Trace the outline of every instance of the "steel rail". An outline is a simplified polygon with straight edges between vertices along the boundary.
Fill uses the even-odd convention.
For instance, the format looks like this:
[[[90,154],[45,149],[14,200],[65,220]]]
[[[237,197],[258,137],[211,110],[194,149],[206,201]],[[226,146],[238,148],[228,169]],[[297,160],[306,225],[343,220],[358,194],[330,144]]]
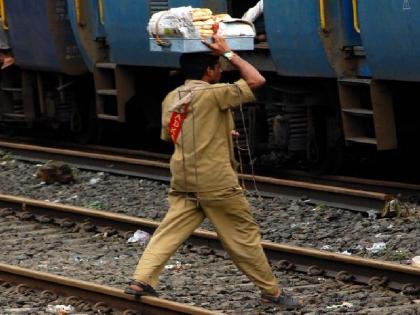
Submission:
[[[418,292],[420,288],[420,269],[393,263],[338,254],[330,252],[263,241],[262,244],[269,258],[278,262],[279,268],[292,269],[298,271],[350,280],[361,283],[372,285],[383,285],[392,289],[410,292]],[[0,195],[0,207],[10,208],[18,213],[23,211],[32,213],[36,215],[45,215],[57,218],[67,218],[80,223],[88,221],[98,226],[105,227],[111,227],[125,231],[133,231],[141,229],[151,233],[158,227],[159,222],[141,219],[135,217],[102,211],[23,198],[12,196]],[[193,234],[190,241],[198,245],[206,245],[217,250],[222,249],[216,233],[198,229]]]
[[[29,137],[13,137],[4,135],[0,135],[0,142],[10,143],[31,144],[29,145],[45,146],[53,148],[61,148],[73,150],[87,151],[96,153],[111,154],[118,154],[124,156],[139,158],[155,158],[159,160],[167,161],[171,158],[170,154],[161,153],[136,149],[131,149],[119,147],[112,147],[104,145],[96,144],[83,144],[68,142],[59,141],[59,142],[53,140],[33,138]]]
[[[258,188],[262,195],[271,197],[281,195],[292,198],[300,198],[304,197],[314,204],[321,204],[355,211],[366,212],[370,210],[374,210],[380,213],[390,201],[396,198],[388,193],[373,192],[340,187],[329,185],[324,185],[307,182],[241,174],[239,174],[240,179],[244,181],[247,189],[252,191],[254,188],[254,180],[258,183]],[[10,151],[19,159],[30,160],[40,162],[53,159],[58,159],[65,162],[70,163],[79,168],[140,177],[168,182],[170,179],[169,164],[165,162],[147,160],[121,156],[87,152],[76,150],[62,149],[16,143],[4,142],[0,141],[0,148],[6,149]]]
[[[317,175],[311,174],[305,171],[290,169],[283,169],[275,171],[275,177],[285,179],[299,181],[310,181],[329,186],[335,186],[360,190],[380,192],[384,192],[393,195],[411,195],[420,193],[420,185],[411,183],[376,179],[354,177],[346,175]],[[116,155],[140,159],[155,159],[164,162],[169,162],[171,155],[167,154],[134,149],[129,149],[99,145],[84,145],[72,143],[68,143],[40,140],[31,138],[19,137],[19,138],[0,135],[0,143],[3,141],[7,143],[11,142],[24,144],[31,143],[32,145],[45,146],[53,148],[61,148],[108,155]]]
[[[155,297],[144,296],[139,299],[126,294],[121,290],[89,282],[72,279],[43,272],[40,272],[0,263],[0,281],[23,285],[35,289],[52,291],[59,296],[75,296],[93,304],[98,305],[98,308],[109,307],[124,311],[128,314],[131,311],[141,312],[143,314],[157,314],[161,315],[182,314],[215,315],[221,313],[209,311],[205,309],[184,304]]]
[[[311,175],[306,172],[297,170],[283,170],[278,172],[277,176],[280,176],[286,179],[301,180],[299,181],[308,180],[316,180],[322,184],[329,185],[338,185],[341,187],[346,187],[351,186],[351,188],[359,190],[366,189],[368,186],[371,191],[385,191],[390,194],[405,194],[407,195],[420,193],[420,185],[416,184],[395,181],[391,181],[376,179],[360,178],[343,175]]]

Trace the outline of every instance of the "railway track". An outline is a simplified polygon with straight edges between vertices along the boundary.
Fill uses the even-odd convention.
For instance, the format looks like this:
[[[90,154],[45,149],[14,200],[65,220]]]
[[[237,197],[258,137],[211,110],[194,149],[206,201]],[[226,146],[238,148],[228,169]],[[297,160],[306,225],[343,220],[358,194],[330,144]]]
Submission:
[[[415,205],[403,204],[403,209],[409,211],[407,217],[378,217],[373,213],[366,214],[327,207],[322,204],[313,206],[307,199],[293,200],[279,196],[271,198],[259,198],[249,193],[248,199],[252,206],[254,217],[260,226],[263,239],[275,242],[324,250],[337,253],[399,263],[405,265],[409,264],[412,257],[420,255],[418,232],[419,228],[418,211]],[[166,212],[167,206],[167,183],[128,176],[114,175],[108,173],[74,169],[75,181],[69,184],[46,184],[34,177],[40,165],[16,160],[5,156],[0,165],[0,191],[17,196],[22,195],[30,198],[63,203],[71,205],[110,211],[152,220],[161,220]],[[202,228],[213,230],[211,223],[204,221]]]
[[[93,312],[95,308],[119,307],[111,303],[110,296],[124,302],[125,311],[141,305],[134,305],[121,291],[132,272],[143,247],[135,243],[127,244],[127,240],[137,228],[152,232],[158,223],[115,214],[24,199],[10,198],[7,203],[3,195],[1,207],[6,206],[0,213],[0,234],[3,250],[2,261],[15,267],[0,265],[0,299],[5,303],[11,290],[22,299],[35,289],[40,288],[32,299],[39,302],[40,291],[46,289],[61,294],[75,296],[82,296],[83,299],[68,298],[60,301],[71,305],[81,312]],[[301,313],[317,313],[335,314],[343,312],[353,312],[359,314],[415,314],[420,311],[419,290],[420,270],[396,265],[379,263],[294,247],[264,243],[276,273],[285,289],[305,300],[305,306]],[[207,308],[228,314],[279,314],[280,309],[259,305],[257,289],[246,280],[226,258],[224,252],[220,251],[216,234],[198,230],[193,237],[168,264],[159,290],[164,298]],[[56,289],[40,285],[39,280],[44,277],[49,281],[67,287]],[[170,305],[197,311],[190,314],[210,314],[212,313],[171,302],[164,302]],[[348,267],[355,266],[357,272],[337,272],[344,263]],[[142,298],[142,302],[148,306],[160,302],[153,298]],[[15,279],[17,272],[32,277],[33,281],[23,278]],[[161,309],[146,314],[174,314]],[[103,289],[106,295],[91,297],[92,293]],[[282,257],[273,257],[272,252],[282,252]],[[79,288],[88,289],[87,294],[80,293]],[[313,258],[321,266],[314,266]],[[394,290],[395,285],[404,291]],[[295,258],[299,256],[307,257],[301,260]],[[367,280],[368,284],[358,284]],[[102,305],[105,299],[107,306]],[[73,278],[65,280],[61,277]]]
[[[328,184],[320,184],[298,180],[283,179],[242,174],[240,178],[249,190],[254,190],[256,184],[261,196],[274,196],[278,195],[298,199],[304,197],[314,204],[324,204],[329,206],[363,212],[374,211],[380,213],[397,199],[394,194],[386,192],[378,192],[380,182],[367,182],[364,186],[360,180],[357,184],[359,189],[340,187],[331,177]],[[58,160],[67,162],[79,168],[139,177],[168,182],[170,177],[169,166],[164,160],[165,156],[160,155],[158,160],[142,159],[130,156],[122,156],[123,152],[119,150],[120,155],[99,153],[99,148],[95,146],[95,151],[56,148],[1,141],[0,148],[12,153],[17,159],[41,162],[49,160]],[[393,186],[389,182],[382,191],[388,191]],[[403,184],[397,183],[395,189],[403,189]],[[407,185],[405,189],[415,190],[415,186]],[[368,189],[369,185],[375,186],[376,192]]]
[[[354,177],[345,175],[314,175],[306,171],[296,170],[282,169],[276,171],[274,177],[297,181],[303,181],[311,183],[337,187],[378,192],[384,192],[393,195],[397,195],[401,194],[407,196],[420,194],[420,184],[409,183],[398,181]],[[19,137],[7,137],[1,134],[0,139],[0,148],[3,143],[7,146],[15,144],[32,145],[50,148],[63,149],[94,153],[102,155],[115,155],[143,160],[155,160],[163,162],[168,162],[171,156],[167,154],[141,150],[129,149],[98,145],[85,145],[70,143],[57,142],[43,139]],[[272,170],[262,170],[262,174],[273,174]]]
[[[420,269],[411,267],[368,259],[354,257],[299,247],[279,244],[271,242],[262,242],[269,258],[279,263],[279,266],[286,269],[325,275],[330,277],[347,278],[360,283],[371,284],[378,281],[392,289],[407,291],[413,290],[417,292],[420,288]],[[17,197],[0,195],[0,206],[4,209],[13,209],[20,218],[31,218],[35,215],[48,218],[61,219],[70,219],[90,229],[94,226],[116,229],[122,231],[135,231],[139,229],[152,233],[159,223],[124,215],[101,211],[40,201]],[[222,250],[219,241],[215,233],[203,230],[197,230],[192,237],[192,242],[199,246],[205,245],[215,249]]]
[[[43,314],[48,308],[52,309],[56,306],[62,305],[82,311],[98,314],[120,314],[124,315],[147,314],[177,314],[188,314],[207,315],[218,314],[214,312],[205,309],[171,301],[155,297],[142,297],[140,301],[132,297],[126,295],[122,290],[90,282],[72,279],[52,274],[0,263],[0,301],[3,300],[1,314],[14,314],[23,312],[26,314]],[[14,298],[19,300],[19,296],[31,296],[33,300],[38,300],[31,306],[28,302],[24,308],[14,307],[15,308],[7,307],[5,293],[14,293]],[[59,314],[67,314],[67,312],[63,312]]]

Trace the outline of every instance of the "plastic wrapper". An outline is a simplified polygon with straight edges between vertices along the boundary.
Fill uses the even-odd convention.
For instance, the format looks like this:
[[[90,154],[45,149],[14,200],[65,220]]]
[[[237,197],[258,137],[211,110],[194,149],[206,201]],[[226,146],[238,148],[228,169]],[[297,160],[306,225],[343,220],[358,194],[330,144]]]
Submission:
[[[45,311],[49,314],[59,315],[63,315],[72,314],[76,311],[74,307],[70,305],[48,305]]]
[[[192,7],[181,7],[177,8],[173,8],[169,10],[165,11],[161,11],[153,15],[150,20],[148,26],[148,31],[150,36],[154,37],[158,36],[165,37],[182,37],[187,38],[198,37],[199,35],[196,29],[193,24]]]
[[[128,239],[127,243],[135,243],[137,242],[141,244],[142,245],[147,245],[150,239],[150,234],[146,232],[141,230],[137,230],[134,234],[133,236]]]
[[[412,266],[418,268],[420,268],[420,256],[417,256],[413,257],[411,263],[412,261]]]

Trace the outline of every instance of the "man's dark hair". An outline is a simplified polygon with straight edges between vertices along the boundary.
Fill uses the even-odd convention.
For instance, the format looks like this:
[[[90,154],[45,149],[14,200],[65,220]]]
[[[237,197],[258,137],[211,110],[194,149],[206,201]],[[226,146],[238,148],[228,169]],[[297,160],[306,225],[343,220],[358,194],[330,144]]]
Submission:
[[[213,55],[206,53],[189,53],[187,54],[183,54],[180,59],[181,72],[185,75],[186,79],[201,80],[207,69],[209,66],[212,70],[219,61],[219,56]]]

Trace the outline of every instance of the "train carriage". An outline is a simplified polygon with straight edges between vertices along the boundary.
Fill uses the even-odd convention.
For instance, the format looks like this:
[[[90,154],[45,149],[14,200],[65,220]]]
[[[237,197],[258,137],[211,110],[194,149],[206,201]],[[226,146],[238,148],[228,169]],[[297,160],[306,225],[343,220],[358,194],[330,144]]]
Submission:
[[[416,2],[390,0],[384,1],[332,0],[265,0],[263,35],[258,37],[255,50],[241,54],[265,74],[268,80],[267,86],[259,92],[257,103],[247,106],[244,126],[250,133],[250,145],[258,161],[279,164],[292,162],[317,171],[326,171],[336,168],[345,150],[345,144],[353,150],[363,149],[383,151],[397,150],[410,135],[407,130],[418,131],[411,117],[417,114],[417,108],[406,106],[407,95],[415,96],[419,81],[418,60],[419,44],[415,41],[419,31],[415,26],[420,10]],[[238,18],[258,1],[199,0],[136,1],[132,0],[46,0],[34,2],[27,0],[3,0],[4,21],[17,62],[21,83],[12,87],[17,70],[5,71],[2,76],[2,102],[0,106],[0,121],[10,123],[17,121],[62,123],[72,126],[85,124],[95,127],[104,123],[128,131],[148,135],[142,145],[149,146],[159,142],[160,104],[164,95],[180,79],[173,70],[177,69],[179,54],[150,51],[146,26],[151,14],[177,6],[208,7],[216,13],[227,12]],[[87,80],[93,83],[85,85],[83,106],[76,105],[77,92],[71,88]],[[19,104],[17,93],[22,93],[25,105]],[[226,78],[234,78],[236,73],[227,71]]]
[[[17,67],[11,67],[3,71],[1,78],[1,121],[8,123],[7,129],[11,130],[23,124],[31,128],[40,127],[47,127],[55,129],[64,124],[74,135],[80,136],[86,126],[85,122],[91,104],[84,102],[82,96],[86,90],[86,82],[90,82],[86,75],[88,71],[82,58],[69,23],[66,3],[62,1],[44,0],[37,1],[19,0],[1,0],[2,30],[6,32],[16,60]]]

